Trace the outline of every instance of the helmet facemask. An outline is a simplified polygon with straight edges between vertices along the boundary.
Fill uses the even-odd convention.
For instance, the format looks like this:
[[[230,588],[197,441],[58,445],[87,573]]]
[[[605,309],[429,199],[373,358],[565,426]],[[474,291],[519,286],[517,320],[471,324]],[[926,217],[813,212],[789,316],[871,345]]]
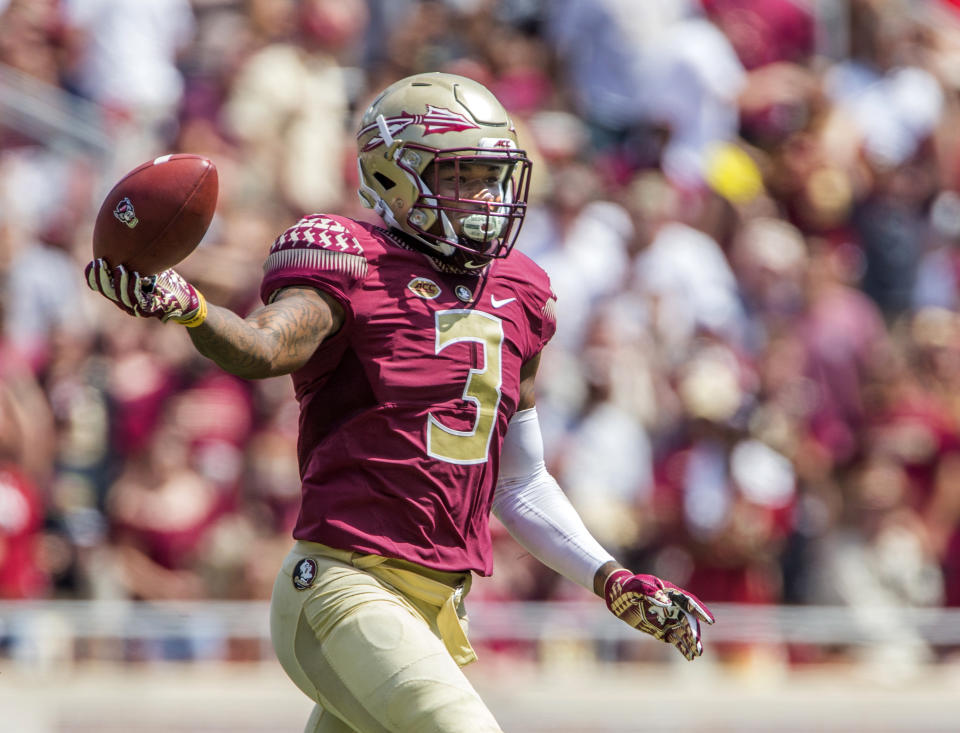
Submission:
[[[497,152],[480,149],[438,150],[419,178],[421,193],[406,219],[418,238],[454,254],[457,249],[477,259],[488,259],[507,256],[515,241],[526,210],[526,195],[529,182],[529,162],[521,151]]]

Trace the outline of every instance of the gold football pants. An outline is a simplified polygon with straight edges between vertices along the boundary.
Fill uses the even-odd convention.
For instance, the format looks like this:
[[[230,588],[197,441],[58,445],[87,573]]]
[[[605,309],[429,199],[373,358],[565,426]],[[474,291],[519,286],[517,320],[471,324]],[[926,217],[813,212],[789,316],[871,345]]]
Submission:
[[[271,605],[271,637],[281,666],[302,691],[318,703],[306,727],[306,733],[500,733],[500,727],[458,666],[476,658],[466,638],[466,618],[461,600],[469,588],[470,573],[444,573],[401,561],[333,549],[319,544],[299,541],[284,561],[274,587]]]

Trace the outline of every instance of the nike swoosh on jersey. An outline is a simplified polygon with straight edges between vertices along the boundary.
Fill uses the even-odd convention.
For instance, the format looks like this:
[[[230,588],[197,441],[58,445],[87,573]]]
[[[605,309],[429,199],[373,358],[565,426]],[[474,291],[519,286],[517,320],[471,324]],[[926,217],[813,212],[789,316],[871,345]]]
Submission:
[[[501,308],[506,305],[516,300],[516,297],[505,298],[507,299],[498,300],[495,296],[491,295],[491,305],[495,308]]]

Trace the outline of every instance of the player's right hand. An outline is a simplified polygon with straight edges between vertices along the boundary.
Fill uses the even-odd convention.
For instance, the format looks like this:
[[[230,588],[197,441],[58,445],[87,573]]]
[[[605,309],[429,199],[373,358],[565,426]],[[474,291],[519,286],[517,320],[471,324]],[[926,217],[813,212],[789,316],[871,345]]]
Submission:
[[[164,322],[171,320],[190,327],[200,325],[206,317],[207,305],[201,293],[171,268],[155,276],[144,277],[121,266],[113,267],[102,257],[88,263],[85,270],[88,287],[109,300],[125,312],[136,317],[154,317]]]
[[[652,575],[634,574],[624,568],[611,573],[604,583],[604,597],[610,611],[619,618],[635,628],[676,647],[689,661],[702,654],[700,621],[712,625],[716,618],[696,596],[670,583]]]

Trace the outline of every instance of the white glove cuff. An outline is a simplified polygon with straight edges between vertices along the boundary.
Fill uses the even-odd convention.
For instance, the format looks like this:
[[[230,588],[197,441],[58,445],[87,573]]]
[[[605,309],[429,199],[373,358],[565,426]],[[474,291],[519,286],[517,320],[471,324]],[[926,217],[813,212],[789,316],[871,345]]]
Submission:
[[[545,466],[542,437],[535,407],[516,413],[512,419],[502,447],[499,479],[493,501],[493,512],[514,538],[538,560],[565,577],[592,591],[594,576],[601,566],[614,559],[589,532],[578,514]]]

